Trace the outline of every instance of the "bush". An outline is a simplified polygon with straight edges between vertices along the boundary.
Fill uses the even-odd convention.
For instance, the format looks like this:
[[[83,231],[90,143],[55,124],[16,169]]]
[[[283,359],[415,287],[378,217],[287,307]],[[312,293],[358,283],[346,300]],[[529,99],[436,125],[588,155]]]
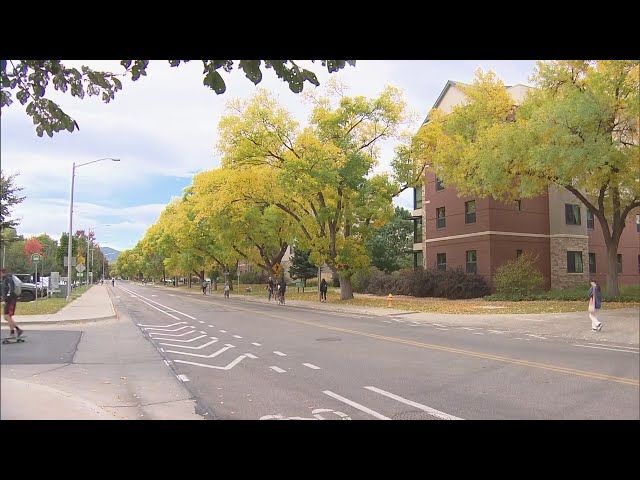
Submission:
[[[484,298],[488,301],[521,301],[544,300],[567,301],[587,301],[587,295],[590,285],[585,283],[585,285],[569,289],[526,294],[516,293],[496,293]],[[602,292],[602,302],[608,302],[635,303],[640,303],[640,295],[636,295],[634,291],[621,286],[621,295],[614,297],[610,297],[604,292]]]
[[[530,252],[524,252],[521,256],[516,259],[507,262],[499,267],[494,275],[493,281],[497,294],[518,295],[530,295],[541,291],[544,285],[544,278],[540,271],[536,267],[535,263],[538,257],[534,257]]]
[[[242,273],[240,275],[240,280],[241,284],[266,284],[268,280],[268,276],[266,272],[262,270],[254,271]]]
[[[338,276],[333,276],[332,279],[331,283],[333,287],[340,287],[340,283],[339,278]]]

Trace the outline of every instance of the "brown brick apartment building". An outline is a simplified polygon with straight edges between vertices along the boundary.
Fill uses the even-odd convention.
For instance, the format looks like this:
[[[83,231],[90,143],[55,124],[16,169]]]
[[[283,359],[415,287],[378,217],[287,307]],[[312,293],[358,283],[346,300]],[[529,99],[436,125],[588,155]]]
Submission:
[[[538,267],[544,276],[547,288],[560,289],[588,283],[589,277],[595,277],[601,284],[605,284],[608,265],[605,244],[599,222],[573,194],[559,187],[551,186],[544,195],[508,204],[490,198],[460,197],[454,186],[441,183],[432,171],[426,171],[424,185],[414,189],[414,266],[443,269],[460,267],[468,272],[476,272],[490,281],[499,266],[527,250],[538,255]],[[630,214],[621,237],[618,252],[619,284],[636,284],[640,282],[640,210]],[[448,112],[465,97],[454,82],[448,82],[434,106]],[[518,85],[507,88],[517,103],[525,96],[527,87]]]

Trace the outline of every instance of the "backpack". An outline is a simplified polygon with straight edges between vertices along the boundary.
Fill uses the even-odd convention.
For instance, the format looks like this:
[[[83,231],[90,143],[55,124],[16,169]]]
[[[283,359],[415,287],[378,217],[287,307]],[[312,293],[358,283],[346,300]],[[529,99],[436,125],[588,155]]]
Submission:
[[[23,282],[18,278],[14,276],[8,280],[10,281],[8,282],[13,282],[13,292],[16,297],[20,297],[22,292],[22,284]]]

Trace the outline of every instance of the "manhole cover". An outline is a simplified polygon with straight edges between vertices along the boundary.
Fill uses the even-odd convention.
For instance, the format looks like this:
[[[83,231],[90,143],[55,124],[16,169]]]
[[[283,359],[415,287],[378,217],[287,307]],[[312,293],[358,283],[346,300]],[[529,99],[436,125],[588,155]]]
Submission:
[[[392,420],[443,420],[435,416],[429,414],[423,411],[410,411],[408,412],[401,413],[392,417]]]
[[[315,340],[317,341],[339,341],[342,339],[338,337],[323,337],[325,338],[319,338]]]

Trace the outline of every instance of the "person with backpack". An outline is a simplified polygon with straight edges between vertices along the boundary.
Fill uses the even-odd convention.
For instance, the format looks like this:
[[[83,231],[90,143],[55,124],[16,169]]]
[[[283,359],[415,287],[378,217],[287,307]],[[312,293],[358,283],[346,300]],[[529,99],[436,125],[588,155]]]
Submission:
[[[279,284],[279,296],[280,304],[285,304],[285,293],[287,288],[287,284],[284,278],[283,276]]]
[[[326,302],[327,301],[327,297],[328,285],[325,279],[323,278],[320,285],[321,301],[322,302]]]
[[[23,333],[23,329],[21,329],[13,319],[15,312],[18,297],[20,296],[21,292],[20,286],[16,284],[12,274],[7,275],[5,268],[0,268],[0,276],[2,289],[2,293],[1,297],[4,303],[4,312],[6,320],[10,327],[10,337],[20,337]]]
[[[207,283],[208,282],[204,281],[202,283],[202,287],[203,295],[206,295]]]

